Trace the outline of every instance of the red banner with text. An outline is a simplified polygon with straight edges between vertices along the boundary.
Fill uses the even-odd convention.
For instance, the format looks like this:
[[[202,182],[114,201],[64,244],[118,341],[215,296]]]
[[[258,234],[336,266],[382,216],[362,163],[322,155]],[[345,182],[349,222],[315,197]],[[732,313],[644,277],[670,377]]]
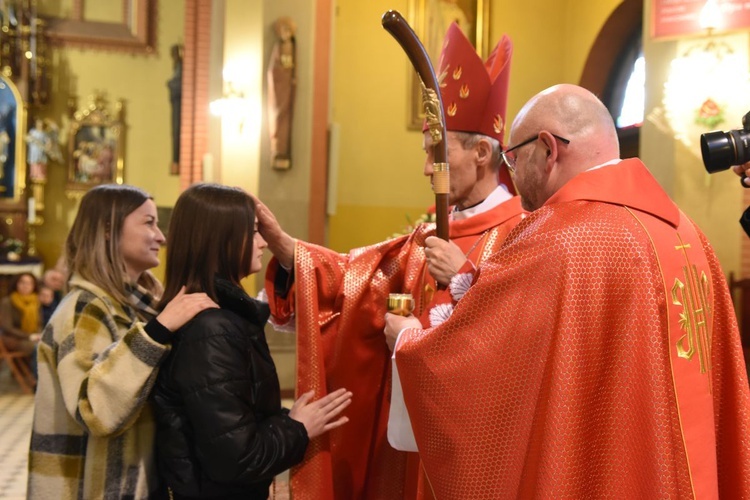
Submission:
[[[701,26],[700,19],[702,10],[707,3],[712,4],[714,17],[716,21],[715,30],[736,30],[750,27],[750,1],[743,0],[685,0],[652,0],[651,32],[652,38],[665,38],[699,34],[705,31]]]

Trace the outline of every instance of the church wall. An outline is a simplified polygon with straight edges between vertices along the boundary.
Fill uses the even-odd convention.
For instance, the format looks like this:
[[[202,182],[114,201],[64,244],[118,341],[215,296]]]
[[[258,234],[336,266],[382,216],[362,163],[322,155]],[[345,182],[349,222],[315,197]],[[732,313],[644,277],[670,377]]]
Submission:
[[[379,241],[402,229],[432,204],[432,193],[423,174],[422,132],[407,129],[410,66],[401,48],[380,25],[380,16],[390,7],[408,15],[409,0],[360,2],[355,0],[340,0],[334,4],[331,82],[331,120],[340,130],[338,170],[328,224],[328,245],[341,251]],[[125,180],[152,192],[159,206],[171,206],[179,193],[179,178],[169,175],[169,106],[166,82],[173,70],[168,46],[183,40],[184,1],[159,1],[157,25],[157,51],[152,55],[134,55],[113,51],[68,48],[53,50],[53,101],[41,115],[59,119],[63,137],[68,129],[68,98],[77,94],[80,107],[95,90],[105,90],[109,99],[124,98],[126,111]],[[508,124],[529,96],[556,82],[578,82],[590,48],[604,22],[620,2],[616,0],[548,1],[491,3],[490,38],[493,43],[505,32],[512,38],[515,47],[511,73]],[[642,132],[642,156],[662,184],[709,235],[726,270],[739,269],[741,233],[736,221],[744,208],[741,189],[730,173],[706,177],[700,159],[647,120]],[[304,133],[309,124],[310,101],[316,97],[310,96],[298,104],[294,128],[296,147],[303,151],[297,169],[283,174],[263,170],[247,182],[262,195],[270,193],[276,212],[294,236],[306,238],[306,218],[293,215],[302,213],[309,196],[304,166],[309,144]],[[75,213],[76,203],[64,195],[66,165],[50,165],[44,224],[38,231],[37,246],[48,264],[53,264]],[[646,37],[644,43],[648,58],[647,114],[658,105],[669,63],[676,53],[676,41],[653,41]],[[303,88],[314,70],[309,66],[311,46],[299,45]],[[229,167],[227,181],[246,183],[238,167]],[[61,15],[65,10],[65,2],[49,2],[50,14]],[[298,20],[309,38],[314,35],[312,27]],[[97,18],[118,15],[96,11]],[[313,2],[301,2],[309,14]],[[647,18],[651,1],[643,8]]]
[[[169,0],[158,2],[156,26],[156,51],[152,54],[131,54],[112,50],[67,48],[52,49],[52,91],[50,103],[40,114],[59,121],[62,137],[67,137],[71,113],[68,107],[69,99],[78,96],[77,107],[86,106],[88,97],[97,91],[104,91],[112,105],[117,98],[125,101],[125,182],[136,185],[151,193],[159,206],[172,206],[179,193],[179,177],[168,174],[171,155],[169,96],[166,83],[172,74],[172,60],[170,56],[170,45],[184,41],[184,1]],[[77,203],[65,195],[67,165],[53,165],[49,166],[45,209],[42,215],[45,221],[37,233],[37,246],[47,265],[53,265],[60,254],[61,245],[75,216]],[[97,11],[84,12],[102,20],[121,19],[122,2],[95,2]],[[66,13],[66,6],[58,3],[39,2],[40,14],[60,15]],[[67,151],[67,141],[63,147]]]
[[[295,237],[304,240],[308,239],[308,215],[311,198],[310,189],[311,179],[312,143],[310,131],[313,126],[313,108],[316,97],[313,92],[315,48],[315,2],[311,0],[263,0],[262,22],[262,67],[267,70],[276,36],[273,30],[273,24],[278,18],[287,16],[292,18],[296,25],[296,70],[297,84],[292,131],[292,167],[288,170],[276,170],[271,167],[268,114],[265,102],[263,106],[264,119],[260,124],[261,133],[256,194],[270,207],[285,230]],[[272,328],[267,326],[267,338],[276,366],[282,391],[290,391],[294,388],[296,377],[295,335],[274,333]],[[246,279],[243,283],[251,293],[263,287],[264,271],[253,277]],[[264,96],[268,94],[268,83],[263,73]],[[270,261],[270,251],[265,251],[265,262]],[[237,169],[243,165],[234,165]]]
[[[313,91],[315,36],[314,0],[263,0],[263,47],[262,51],[263,69],[267,70],[276,37],[273,30],[273,22],[280,17],[290,16],[296,24],[296,70],[297,84],[291,133],[292,141],[292,167],[288,170],[276,170],[271,167],[271,160],[267,102],[263,103],[264,118],[260,124],[262,137],[260,150],[257,194],[274,212],[282,227],[295,237],[308,240],[308,225],[307,214],[310,201],[310,174],[312,154],[311,134],[313,115]],[[264,95],[268,94],[267,74],[262,75]]]
[[[564,14],[565,24],[565,52],[564,81],[578,83],[591,48],[602,27],[615,9],[621,4],[623,0],[603,0],[596,2],[582,2],[568,0]]]
[[[334,24],[336,41],[333,60],[333,120],[341,126],[340,165],[336,214],[329,218],[329,246],[340,251],[380,241],[406,225],[407,214],[413,220],[432,203],[432,194],[422,172],[421,132],[406,130],[409,63],[401,50],[380,27],[379,16],[389,7],[408,13],[408,2],[369,2],[364,6],[353,0],[339,0]],[[590,49],[604,23],[621,0],[565,2],[549,1],[492,3],[490,37],[493,43],[505,32],[514,41],[514,48],[507,120],[509,124],[524,102],[538,91],[559,82],[578,83]],[[698,152],[690,151],[647,120],[641,132],[642,157],[659,181],[678,203],[706,232],[716,249],[725,271],[739,270],[741,241],[744,236],[737,222],[746,204],[742,199],[742,190],[732,173],[706,175]],[[676,56],[676,41],[653,41],[647,36],[643,42],[647,57],[647,115],[659,104],[671,60]],[[644,5],[644,29],[648,30],[650,2]],[[739,123],[725,125],[725,129],[741,127]]]
[[[433,202],[433,196],[423,172],[422,131],[407,130],[408,89],[409,63],[401,48],[380,25],[380,17],[389,7],[408,15],[408,0],[363,2],[355,0],[339,0],[335,15],[332,84],[332,121],[339,124],[341,132],[340,161],[337,189],[336,213],[329,218],[329,246],[340,251],[377,242],[404,228],[408,215],[413,221]],[[553,84],[564,82],[577,83],[589,50],[606,19],[620,2],[616,0],[557,1],[491,2],[490,37],[492,47],[503,33],[508,33],[514,44],[507,120],[508,124],[526,100],[537,92]]]
[[[381,25],[381,15],[390,8],[408,16],[408,0],[363,2],[355,0],[338,0],[335,11],[332,80],[332,121],[340,127],[340,159],[335,213],[329,218],[329,246],[340,251],[381,241],[408,225],[407,216],[414,220],[434,203],[429,181],[423,176],[424,154],[422,150],[422,132],[406,129],[409,98],[409,79],[413,70],[404,52],[395,40]]]
[[[331,120],[340,127],[339,168],[328,230],[330,247],[341,251],[382,240],[420,216],[432,202],[432,193],[423,173],[422,133],[406,128],[411,66],[399,45],[380,25],[380,16],[391,7],[408,16],[409,0],[365,2],[340,0],[335,4],[331,80]],[[110,98],[125,98],[127,117],[126,181],[153,192],[158,205],[172,205],[179,193],[178,179],[168,175],[169,109],[166,81],[172,72],[168,46],[182,39],[182,34],[183,1],[159,2],[157,26],[157,54],[148,56],[79,49],[54,50],[57,96],[49,112],[53,115],[66,115],[67,96],[76,93],[80,103],[94,90],[105,89]],[[562,81],[577,82],[590,45],[616,1],[592,2],[515,2],[498,7],[496,1],[491,5],[490,40],[495,43],[502,33],[509,33],[515,46],[511,78],[508,123],[529,96],[547,86]],[[49,188],[47,222],[40,232],[39,247],[50,260],[56,258],[55,243],[63,238],[75,212],[75,204],[67,199],[61,189]],[[298,158],[304,163],[306,145],[298,123],[309,122],[307,102],[298,103],[295,136],[304,153]],[[300,212],[301,206],[295,201],[293,209],[281,208],[282,217],[290,220],[292,234],[305,238],[305,230],[287,212]],[[64,185],[64,167],[50,169],[50,186]],[[239,167],[231,166],[226,158],[225,181],[242,181]],[[271,190],[275,197],[286,183],[264,181],[262,168],[260,186]],[[279,175],[271,172],[271,177],[298,178],[300,169]],[[299,45],[301,62],[305,62],[305,45]],[[108,17],[106,11],[96,16]]]

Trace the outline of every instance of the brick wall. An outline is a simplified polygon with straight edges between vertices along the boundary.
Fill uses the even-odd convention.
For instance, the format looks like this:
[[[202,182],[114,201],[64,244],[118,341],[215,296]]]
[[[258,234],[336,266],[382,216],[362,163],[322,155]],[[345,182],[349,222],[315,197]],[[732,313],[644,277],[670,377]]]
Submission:
[[[202,180],[202,157],[208,150],[209,98],[209,60],[210,54],[211,0],[185,0],[185,33],[183,69],[182,112],[180,138],[181,143],[180,166],[180,186],[183,190],[193,183]]]

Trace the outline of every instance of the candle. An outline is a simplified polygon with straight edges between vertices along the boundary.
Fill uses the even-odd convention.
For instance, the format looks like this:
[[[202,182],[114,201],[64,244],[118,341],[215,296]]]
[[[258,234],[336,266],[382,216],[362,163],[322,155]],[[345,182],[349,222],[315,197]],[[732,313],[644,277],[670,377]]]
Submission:
[[[36,74],[37,58],[37,21],[36,10],[34,7],[31,12],[30,19],[30,48],[29,52],[31,57],[29,57],[31,65],[31,77],[36,81],[38,75]]]
[[[205,153],[203,157],[203,182],[209,183],[214,181],[213,158],[210,153]]]
[[[29,197],[28,200],[28,205],[27,222],[32,224],[35,222],[36,216],[36,207],[35,200],[33,197]]]

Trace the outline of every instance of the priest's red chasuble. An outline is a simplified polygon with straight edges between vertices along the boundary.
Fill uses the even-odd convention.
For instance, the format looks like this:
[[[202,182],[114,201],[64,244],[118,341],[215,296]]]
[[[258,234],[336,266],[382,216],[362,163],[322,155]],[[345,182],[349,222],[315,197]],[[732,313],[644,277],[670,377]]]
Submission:
[[[350,420],[346,425],[311,441],[304,462],[292,472],[291,486],[294,499],[395,499],[420,497],[415,481],[419,463],[412,458],[407,472],[407,453],[394,450],[387,441],[387,425],[391,384],[391,354],[386,345],[383,331],[388,293],[412,293],[416,304],[415,315],[426,319],[431,307],[440,302],[451,302],[450,293],[437,287],[427,271],[424,253],[424,239],[434,233],[434,224],[421,224],[412,234],[342,254],[316,245],[299,242],[296,247],[293,289],[284,297],[277,296],[273,287],[278,270],[278,261],[272,260],[266,276],[266,286],[272,313],[277,324],[294,321],[297,338],[297,395],[313,389],[317,398],[342,386],[354,392],[353,401],[346,413]],[[476,265],[481,263],[498,249],[509,232],[522,219],[523,213],[518,196],[487,211],[450,224],[450,237]]]
[[[414,433],[430,484],[437,499],[560,498],[750,498],[750,394],[733,306],[720,265],[706,237],[674,204],[639,160],[629,160],[581,173],[515,228],[499,251],[485,261],[474,284],[456,306],[450,319],[433,329],[403,331],[395,354]]]

